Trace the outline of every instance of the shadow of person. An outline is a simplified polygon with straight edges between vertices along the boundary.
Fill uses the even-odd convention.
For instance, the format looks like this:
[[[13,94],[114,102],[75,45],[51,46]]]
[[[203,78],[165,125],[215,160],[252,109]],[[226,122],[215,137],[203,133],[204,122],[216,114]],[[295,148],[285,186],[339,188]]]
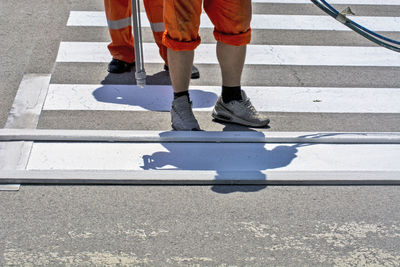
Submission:
[[[114,73],[108,73],[108,74],[101,83],[105,85],[110,84],[117,84],[134,85],[136,84],[135,73],[135,68],[133,68],[130,72],[126,72],[118,74]],[[151,75],[147,75],[146,80],[146,84],[151,85],[171,85],[171,81],[170,79],[169,72],[165,71],[161,71]]]
[[[215,185],[211,188],[213,192],[224,194],[236,192],[254,192],[262,190],[266,188],[268,186],[264,185]],[[249,127],[241,125],[215,120],[214,121],[223,125],[224,125],[223,131],[229,132],[230,131],[250,131],[255,132],[255,130]],[[267,126],[266,125],[265,129],[269,129],[271,127]]]
[[[162,76],[166,74],[160,74],[160,73],[147,77],[147,85],[143,88],[136,86],[136,82],[134,79],[134,73],[122,73],[124,74],[109,74],[102,83],[103,85],[92,92],[93,96],[98,102],[110,103],[120,105],[136,106],[145,110],[156,111],[168,111],[170,110],[173,97],[173,90],[171,85],[164,85],[162,80],[157,80],[157,76]],[[200,90],[192,89],[190,92],[190,97],[193,103],[193,108],[208,108],[214,106],[218,96],[214,93]],[[128,83],[122,83],[115,77],[120,77],[122,81],[123,81]],[[151,84],[158,81],[158,84]],[[129,74],[130,78],[126,77]]]
[[[221,130],[226,132],[233,131],[247,131],[245,132],[252,131],[257,131],[253,128],[250,128],[250,127],[237,124],[233,123],[226,122],[214,119],[213,118],[213,122],[218,123],[225,126],[224,127],[224,128]],[[259,129],[268,129],[272,128],[268,125],[266,125],[268,126],[256,128]]]
[[[205,171],[215,171],[215,180],[229,180],[240,179],[242,183],[266,180],[266,174],[262,171],[280,168],[287,166],[296,158],[297,148],[294,146],[279,145],[260,143],[162,143],[163,147],[168,151],[162,151],[156,152],[151,155],[143,155],[143,166],[140,167],[145,170],[182,170]],[[230,187],[230,190],[215,185],[212,190],[219,193],[228,193],[236,191],[250,192],[250,188],[238,187]],[[251,137],[264,137],[263,132],[251,131]],[[252,186],[251,188],[255,191],[265,188],[265,186]],[[161,136],[166,135],[171,133],[166,132],[159,135]]]

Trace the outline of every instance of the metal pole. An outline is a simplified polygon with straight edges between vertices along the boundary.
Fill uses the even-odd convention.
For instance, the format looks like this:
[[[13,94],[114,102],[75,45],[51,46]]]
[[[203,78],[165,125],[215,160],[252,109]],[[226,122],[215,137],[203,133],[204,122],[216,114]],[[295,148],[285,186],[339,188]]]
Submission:
[[[132,12],[132,26],[134,39],[135,59],[136,72],[135,73],[136,82],[138,86],[143,87],[146,85],[146,73],[144,67],[143,51],[142,38],[141,30],[140,9],[140,5],[139,0],[131,0]]]

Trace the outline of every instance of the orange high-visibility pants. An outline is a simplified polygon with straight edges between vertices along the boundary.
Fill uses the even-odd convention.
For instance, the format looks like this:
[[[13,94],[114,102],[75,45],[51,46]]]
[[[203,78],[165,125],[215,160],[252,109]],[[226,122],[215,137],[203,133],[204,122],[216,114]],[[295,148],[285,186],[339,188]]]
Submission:
[[[110,52],[114,59],[118,59],[130,63],[135,61],[134,46],[133,33],[132,35],[131,16],[132,12],[131,5],[131,0],[104,0],[106,16],[109,30],[112,41],[108,46]],[[165,30],[163,22],[163,0],[144,0],[144,3],[147,16],[151,24],[154,38],[159,48],[159,52],[165,63],[167,66],[167,48],[162,43],[162,38],[164,30]]]
[[[250,24],[252,11],[251,8],[251,0],[165,0],[164,3],[164,18],[165,30],[163,38],[163,44],[171,49],[175,51],[194,50],[200,44],[201,40],[198,32],[200,24],[200,17],[202,9],[202,2],[204,1],[204,9],[210,19],[214,25],[214,36],[217,41],[231,45],[240,46],[248,44],[251,39],[251,31]]]

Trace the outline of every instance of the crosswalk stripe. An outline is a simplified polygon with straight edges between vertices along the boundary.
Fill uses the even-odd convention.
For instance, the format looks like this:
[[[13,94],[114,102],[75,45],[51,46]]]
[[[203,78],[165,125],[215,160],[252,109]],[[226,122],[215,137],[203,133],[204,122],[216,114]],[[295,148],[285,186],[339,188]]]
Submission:
[[[267,29],[302,30],[324,30],[347,31],[351,31],[349,28],[336,21],[328,16],[306,15],[265,15],[253,14],[252,18],[251,27],[254,29]],[[88,26],[107,27],[107,23],[104,11],[71,11],[67,26]],[[348,16],[364,26],[375,30],[376,31],[389,31],[396,32],[400,31],[400,18],[396,17],[376,17],[370,16],[354,17]],[[202,14],[200,28],[212,28],[214,27],[207,15]],[[150,24],[145,13],[141,13],[142,23],[142,27],[150,27]]]
[[[332,88],[310,87],[247,87],[243,87],[257,110],[271,112],[286,112],[357,113],[400,113],[400,88]],[[55,84],[50,84],[44,110],[95,110],[140,111],[170,111],[173,90],[171,86],[161,86],[149,85],[144,88],[131,85]],[[194,110],[201,111],[210,111],[213,107],[221,89],[217,86],[190,86]]]
[[[324,66],[382,66],[399,67],[400,58],[400,54],[381,47],[361,47],[339,46],[292,46],[270,45],[248,45],[246,60],[246,64],[263,65],[301,65]],[[108,62],[112,59],[107,48],[108,42],[61,42],[56,62]],[[215,44],[201,44],[196,50],[194,63],[198,64],[218,64],[215,51]],[[146,63],[163,63],[163,59],[159,56],[157,44],[152,43],[143,43],[144,58]]]
[[[391,5],[395,6],[400,5],[400,1],[396,0],[329,0],[328,2],[331,4],[339,4],[360,5]],[[252,0],[252,3],[270,3],[295,4],[312,4],[311,0]]]
[[[397,161],[400,157],[400,145],[354,144],[295,144],[229,143],[51,143],[34,142],[27,170],[55,170],[59,169],[70,170],[186,170],[201,171],[209,170],[217,172],[234,171],[248,171],[262,176],[264,171],[400,171],[400,165]]]

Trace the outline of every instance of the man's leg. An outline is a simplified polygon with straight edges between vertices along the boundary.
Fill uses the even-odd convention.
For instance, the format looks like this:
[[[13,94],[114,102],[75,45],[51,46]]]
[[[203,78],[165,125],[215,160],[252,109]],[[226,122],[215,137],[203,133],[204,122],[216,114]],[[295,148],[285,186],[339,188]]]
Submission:
[[[163,68],[167,71],[169,71],[169,66],[167,52],[167,47],[162,44],[162,39],[165,29],[163,21],[163,0],[144,0],[144,5],[148,19],[149,19],[154,39],[156,43],[159,48],[159,52],[165,63]],[[191,77],[192,79],[196,79],[200,77],[198,69],[194,66],[192,66]]]
[[[176,130],[199,130],[200,128],[195,118],[193,113],[188,91],[194,55],[194,50],[200,43],[200,38],[198,34],[200,23],[201,8],[202,0],[170,0],[164,2],[164,22],[166,30],[163,36],[163,43],[168,49],[168,60],[171,80],[174,91],[174,98],[171,109],[171,116],[172,128]]]
[[[173,88],[175,93],[179,93],[183,92],[188,91],[190,81],[191,71],[191,67],[193,64],[194,55],[194,51],[175,51],[168,48],[168,59],[170,70],[170,76]]]
[[[223,83],[222,86],[222,96],[218,98],[212,114],[215,119],[254,127],[261,127],[265,126],[269,123],[269,119],[257,112],[243,90],[241,90],[241,76],[244,64],[246,53],[246,45],[250,42],[251,34],[250,24],[251,18],[251,0],[205,0],[204,8],[214,25],[214,36],[217,41],[217,55],[221,70]]]
[[[246,45],[238,46],[229,45],[222,42],[217,42],[217,57],[220,65],[222,76],[222,100],[226,103],[235,100],[242,100],[241,83],[241,79],[242,71],[244,64],[246,53]]]
[[[108,71],[112,73],[122,73],[130,70],[135,60],[133,38],[131,24],[131,7],[130,0],[104,0],[105,10],[109,30],[112,42],[107,46],[113,58],[108,67]]]
[[[170,69],[170,76],[174,92],[174,99],[172,103],[171,114],[171,118],[172,128],[175,130],[200,130],[200,126],[194,116],[188,90],[191,76],[194,55],[194,51],[175,51],[169,48],[168,49],[168,58]]]
[[[223,43],[218,41],[217,44],[217,57],[220,65],[222,76],[222,82],[223,86],[232,87],[241,85],[241,77],[246,55],[246,45],[239,46],[235,46]]]
[[[163,21],[163,0],[144,0],[143,2],[148,20],[149,20],[155,42],[159,48],[159,53],[167,66],[168,64],[167,53],[167,49],[162,43],[162,39],[163,33],[165,29]]]

